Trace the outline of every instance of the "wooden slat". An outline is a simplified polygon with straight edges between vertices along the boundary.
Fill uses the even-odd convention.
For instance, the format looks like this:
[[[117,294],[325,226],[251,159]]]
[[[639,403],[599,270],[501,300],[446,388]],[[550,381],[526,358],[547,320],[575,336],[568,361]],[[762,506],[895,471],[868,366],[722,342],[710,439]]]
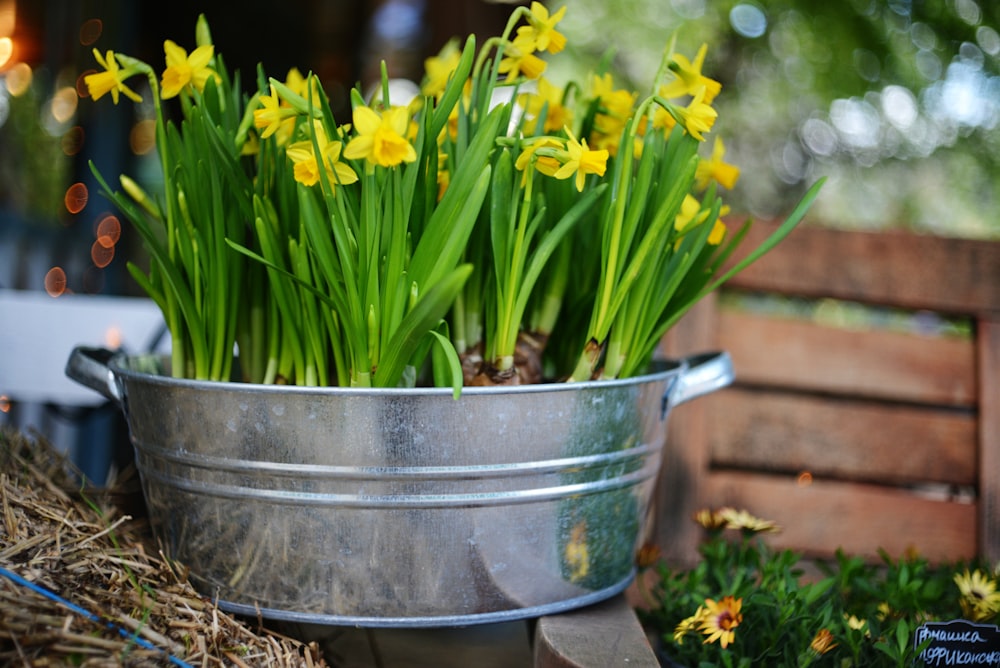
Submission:
[[[802,225],[765,256],[732,279],[731,285],[753,290],[795,295],[829,297],[914,309],[927,309],[950,314],[967,314],[1000,311],[1000,242],[946,238],[895,231],[868,232],[836,230]],[[772,222],[758,221],[752,226],[743,249],[753,248],[777,226]]]
[[[790,474],[808,471],[814,476],[891,484],[934,482],[974,487],[979,484],[977,469],[977,422],[974,413],[789,394],[732,388],[706,398],[706,410],[715,418],[708,423],[712,465]]]
[[[980,531],[980,550],[984,557],[994,564],[1000,559],[1000,315],[980,320],[977,332],[979,347],[980,392],[981,396],[979,438],[979,455],[981,507],[979,527]]]
[[[811,391],[839,393],[905,401],[969,406],[975,403],[977,396],[976,352],[973,342],[954,338],[936,337],[882,330],[860,331],[826,327],[816,323],[725,309],[719,313],[718,345],[731,353],[737,380],[742,383],[774,385]]]
[[[534,657],[534,668],[605,668],[609,666],[627,666],[639,668],[658,668],[659,664],[633,609],[622,595],[598,604],[558,615],[552,615],[540,618],[535,628]]]
[[[847,553],[877,559],[880,547],[894,557],[901,557],[912,548],[934,562],[973,558],[976,553],[977,504],[934,500],[903,491],[855,483],[817,481],[802,487],[793,479],[732,472],[711,472],[708,477],[707,492],[715,505],[732,505],[778,523],[784,530],[769,536],[768,542],[778,548],[791,548],[812,557],[831,557],[839,547]]]
[[[706,408],[706,398],[700,398],[680,406],[669,415],[668,438],[656,489],[653,515],[654,523],[652,541],[661,547],[665,559],[678,566],[691,566],[699,560],[698,545],[701,538],[699,527],[690,519],[702,504],[704,478],[709,468],[707,433],[708,422],[711,417]],[[717,296],[712,294],[694,307],[665,338],[661,349],[667,356],[675,358],[717,349],[714,339],[717,329]]]

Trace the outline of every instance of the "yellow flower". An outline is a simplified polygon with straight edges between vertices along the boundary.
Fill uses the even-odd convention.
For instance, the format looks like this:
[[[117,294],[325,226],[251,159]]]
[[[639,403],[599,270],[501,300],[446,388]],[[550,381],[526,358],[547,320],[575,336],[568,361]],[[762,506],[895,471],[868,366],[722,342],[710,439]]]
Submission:
[[[359,106],[353,110],[353,122],[358,135],[350,141],[344,151],[344,157],[348,159],[365,159],[371,164],[386,167],[393,167],[405,162],[409,163],[416,160],[416,151],[407,140],[406,135],[409,129],[409,114],[406,107],[393,107],[386,110],[381,114],[366,106]]]
[[[967,568],[964,573],[955,575],[954,580],[961,594],[960,603],[964,615],[972,621],[985,621],[1000,612],[1000,593],[996,589],[996,582],[977,569],[970,574]]]
[[[609,154],[608,150],[589,150],[585,139],[578,141],[567,128],[567,133],[569,137],[566,148],[568,158],[554,175],[556,179],[566,179],[575,174],[576,178],[575,184],[578,191],[583,192],[587,174],[604,175]]]
[[[293,124],[296,113],[289,105],[282,105],[282,101],[272,84],[270,88],[270,95],[263,95],[259,97],[261,107],[253,111],[254,125],[258,130],[263,130],[259,136],[263,139],[271,136],[289,122]]]
[[[702,642],[708,644],[718,640],[724,649],[735,641],[735,629],[742,621],[741,607],[743,599],[735,599],[731,596],[727,596],[717,602],[712,599],[706,599],[706,609],[700,622],[699,630],[708,637]]]
[[[676,78],[669,83],[662,86],[659,91],[660,96],[669,99],[695,94],[699,87],[705,87],[704,102],[709,105],[721,90],[721,84],[717,81],[704,76],[701,73],[708,45],[702,44],[693,62],[688,60],[685,56],[678,54],[673,55],[669,68]]]
[[[705,220],[709,214],[708,210],[702,211],[700,202],[696,198],[689,194],[685,194],[680,210],[675,218],[675,230],[679,233],[684,233]],[[719,518],[728,524],[730,518],[735,511],[729,508],[725,508],[718,511]]]
[[[421,88],[422,95],[436,97],[443,93],[450,78],[459,65],[461,54],[455,40],[449,40],[442,49],[437,56],[428,57],[424,62],[425,74]]]
[[[693,98],[688,106],[675,108],[682,119],[687,132],[697,140],[704,141],[704,137],[702,133],[707,132],[711,129],[718,115],[716,110],[704,101],[706,88],[701,86],[695,93]]]
[[[304,98],[309,94],[309,79],[303,76],[297,68],[293,67],[288,72],[286,76],[285,84],[290,90]],[[318,107],[320,104],[318,85],[313,91],[313,106]]]
[[[726,520],[723,515],[710,509],[703,509],[696,512],[694,516],[694,520],[706,529],[713,530],[724,528],[726,525]]]
[[[533,42],[519,34],[514,40],[505,47],[504,54],[497,70],[501,74],[507,73],[506,81],[511,82],[521,74],[528,79],[538,79],[546,69],[546,63],[533,54]]]
[[[564,17],[566,10],[565,5],[554,14],[550,15],[546,7],[541,2],[533,1],[530,7],[530,13],[527,19],[530,25],[519,27],[517,35],[531,42],[534,47],[530,50],[547,51],[554,54],[562,51],[566,43],[566,37],[555,29],[555,25]]]
[[[216,73],[208,66],[214,55],[214,45],[204,45],[197,48],[189,55],[186,50],[170,40],[165,40],[164,45],[166,68],[162,76],[162,99],[169,99],[179,94],[186,86],[191,85],[198,91],[202,91],[209,77],[217,77]]]
[[[810,649],[818,655],[826,654],[838,645],[833,642],[833,635],[829,630],[824,628],[819,630],[813,639],[810,645]]]
[[[858,618],[854,615],[847,615],[845,612],[844,617],[846,625],[851,629],[855,631],[865,631],[866,638],[871,633],[866,629],[867,625],[867,620]]]
[[[544,133],[555,132],[566,126],[572,126],[572,111],[563,104],[563,93],[562,89],[554,85],[544,77],[540,77],[537,82],[537,93],[523,93],[518,98],[518,102],[524,107],[526,116],[529,120],[525,124],[525,131],[529,133],[539,131],[535,126],[538,117],[545,107],[545,120],[540,132]]]
[[[673,636],[674,640],[677,644],[683,644],[683,637],[690,633],[695,632],[698,626],[703,622],[707,609],[700,605],[695,614],[681,621],[675,628]]]
[[[142,98],[130,88],[124,84],[124,80],[135,73],[128,70],[121,70],[113,50],[107,50],[106,54],[103,58],[99,51],[95,48],[92,53],[97,61],[106,71],[84,76],[84,81],[92,98],[96,100],[110,92],[114,103],[118,103],[120,92],[135,102],[141,102]]]
[[[711,158],[707,160],[700,160],[696,168],[696,188],[700,190],[707,188],[711,180],[715,180],[721,185],[729,189],[733,188],[740,174],[739,168],[723,161],[725,150],[722,139],[717,137],[714,142]]]
[[[320,154],[329,179],[332,184],[346,185],[357,181],[358,177],[351,167],[340,161],[342,143],[338,141],[329,141],[321,121],[313,120],[313,131]],[[313,141],[310,139],[290,144],[286,151],[288,158],[292,160],[295,180],[307,186],[315,185],[320,179],[320,165],[314,150]]]
[[[599,100],[599,109],[594,120],[594,140],[595,146],[608,149],[613,155],[617,150],[621,137],[621,133],[632,114],[637,94],[623,89],[615,89],[612,76],[607,73],[601,76],[595,75],[592,80],[592,96]]]
[[[645,570],[653,566],[661,559],[662,553],[660,547],[652,543],[646,543],[641,546],[637,553],[636,560],[636,567],[641,571]]]
[[[717,218],[707,239],[707,243],[710,245],[719,245],[725,237],[727,231],[727,227],[721,218]],[[778,531],[778,529],[775,525],[773,529],[766,529],[770,531]],[[729,207],[723,207],[723,212],[727,211]]]
[[[538,150],[543,148],[552,149],[559,152],[565,151],[565,147],[558,139],[551,137],[541,137],[529,144],[521,153],[515,162],[515,168],[523,172],[534,161],[535,168],[540,172],[548,176],[555,176],[561,165],[559,161],[551,155],[537,154]]]
[[[736,510],[732,508],[725,508],[719,511],[727,521],[727,528],[745,531],[754,533],[769,532],[777,532],[781,530],[773,521],[765,520],[754,516],[744,510]]]

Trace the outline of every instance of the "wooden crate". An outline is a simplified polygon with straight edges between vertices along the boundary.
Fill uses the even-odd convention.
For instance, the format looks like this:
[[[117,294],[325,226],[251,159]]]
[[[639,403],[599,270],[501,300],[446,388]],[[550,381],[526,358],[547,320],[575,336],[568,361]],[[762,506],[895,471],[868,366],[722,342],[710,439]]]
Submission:
[[[681,407],[671,415],[670,442],[657,498],[655,538],[672,562],[691,563],[701,531],[689,518],[699,508],[732,505],[779,523],[784,530],[770,539],[774,546],[794,548],[811,557],[830,557],[837,548],[875,559],[880,547],[897,557],[912,549],[933,560],[951,560],[979,555],[1000,560],[1000,242],[951,239],[900,232],[859,232],[801,226],[769,254],[732,280],[721,298],[711,298],[694,309],[665,339],[665,352],[674,357],[710,349],[725,349],[732,355],[737,380],[732,387]],[[971,336],[959,338],[880,328],[840,327],[772,312],[733,307],[733,296],[762,294],[805,300],[837,299],[884,309],[924,310],[971,323]],[[753,246],[774,228],[774,224],[756,223],[746,246]]]

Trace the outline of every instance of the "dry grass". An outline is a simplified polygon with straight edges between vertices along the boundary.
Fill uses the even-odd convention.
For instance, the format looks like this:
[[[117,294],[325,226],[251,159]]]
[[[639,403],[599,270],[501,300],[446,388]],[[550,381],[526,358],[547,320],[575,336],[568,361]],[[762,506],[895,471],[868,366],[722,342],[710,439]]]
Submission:
[[[67,603],[56,601],[6,574],[0,575],[0,665],[23,666],[274,666],[326,666],[317,648],[226,614],[193,589],[180,569],[156,553],[141,511],[135,476],[103,489],[82,489],[67,463],[46,441],[0,429],[0,568],[58,596]]]

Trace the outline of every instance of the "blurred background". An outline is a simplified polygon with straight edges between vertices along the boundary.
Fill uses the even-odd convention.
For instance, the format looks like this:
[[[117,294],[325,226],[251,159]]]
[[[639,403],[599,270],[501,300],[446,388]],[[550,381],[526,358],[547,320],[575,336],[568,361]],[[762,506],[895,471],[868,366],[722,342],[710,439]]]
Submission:
[[[623,87],[646,90],[670,36],[676,35],[678,51],[692,56],[703,42],[709,45],[704,71],[723,83],[716,134],[725,140],[728,160],[743,169],[741,179],[727,200],[734,212],[765,219],[786,213],[808,185],[824,174],[830,178],[810,216],[809,224],[871,229],[905,228],[943,236],[1000,239],[997,193],[1000,170],[1000,3],[989,0],[850,0],[821,4],[808,0],[567,0],[568,12],[559,29],[569,38],[566,52],[551,63],[547,76],[556,82],[583,77],[609,57]],[[157,3],[122,0],[0,0],[0,292],[27,291],[53,301],[83,296],[138,297],[140,293],[125,271],[125,259],[142,257],[137,238],[98,194],[87,164],[93,160],[105,174],[128,173],[148,182],[157,180],[150,107],[86,99],[81,77],[96,67],[92,49],[132,54],[162,69],[163,41],[169,38],[191,51],[197,14],[207,15],[217,52],[251,84],[260,60],[269,74],[282,79],[291,66],[320,75],[338,117],[349,120],[348,90],[375,81],[383,58],[392,77],[420,80],[425,58],[436,53],[449,38],[474,32],[482,39],[501,32],[513,5],[479,0],[303,0],[226,2],[185,0]],[[60,398],[18,397],[12,372],[0,361],[0,420],[71,432],[67,449],[79,448],[79,425],[98,419],[114,434],[118,412],[103,405],[70,411]],[[125,336],[106,327],[102,344],[147,349],[163,343],[148,323]],[[15,336],[17,311],[0,303],[0,338]],[[64,351],[50,346],[38,354],[55,357],[57,371],[66,360]],[[59,330],[60,311],[48,311],[54,329]]]

